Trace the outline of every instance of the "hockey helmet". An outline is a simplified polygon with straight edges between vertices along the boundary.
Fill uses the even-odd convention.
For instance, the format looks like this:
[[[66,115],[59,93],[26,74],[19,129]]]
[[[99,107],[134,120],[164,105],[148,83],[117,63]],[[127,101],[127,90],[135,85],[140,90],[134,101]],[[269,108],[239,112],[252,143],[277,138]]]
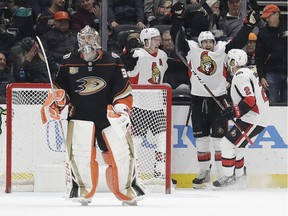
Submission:
[[[216,44],[215,37],[212,32],[208,31],[203,31],[199,34],[198,38],[198,42],[200,47],[202,47],[201,43],[203,42],[201,41],[208,40],[213,40],[215,45],[215,42]]]
[[[160,33],[158,29],[154,28],[145,28],[147,29],[143,29],[140,33],[140,38],[141,42],[145,45],[145,40],[148,40],[148,46],[145,47],[149,47],[151,43],[151,38],[155,37],[160,36]]]
[[[228,52],[227,57],[227,65],[232,66],[231,63],[232,60],[234,60],[233,68],[235,66],[239,66],[241,67],[246,65],[247,61],[247,56],[246,52],[240,49],[232,49]]]

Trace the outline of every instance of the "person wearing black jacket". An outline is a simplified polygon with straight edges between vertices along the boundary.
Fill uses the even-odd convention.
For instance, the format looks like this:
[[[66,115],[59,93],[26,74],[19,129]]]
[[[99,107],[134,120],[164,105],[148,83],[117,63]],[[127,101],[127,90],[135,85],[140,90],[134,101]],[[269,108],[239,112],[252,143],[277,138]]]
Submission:
[[[265,27],[261,29],[258,35],[256,47],[256,61],[257,69],[261,83],[266,90],[268,94],[270,105],[273,103],[287,103],[287,35],[288,37],[287,23],[285,19],[281,17],[280,9],[274,4],[269,4],[264,8],[262,16],[261,16],[267,23]]]

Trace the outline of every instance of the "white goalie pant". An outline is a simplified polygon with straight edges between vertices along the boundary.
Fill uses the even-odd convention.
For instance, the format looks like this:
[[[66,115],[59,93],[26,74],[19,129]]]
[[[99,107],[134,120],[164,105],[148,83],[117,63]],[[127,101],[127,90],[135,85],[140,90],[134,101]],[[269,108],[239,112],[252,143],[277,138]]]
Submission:
[[[98,164],[96,160],[95,135],[95,126],[93,122],[89,121],[71,120],[68,124],[67,144],[66,159],[66,193],[65,195],[66,199],[72,199],[76,201],[83,199],[91,199],[95,193],[98,182],[98,175],[99,170],[98,168]]]
[[[132,141],[129,136],[131,135],[127,133],[126,137],[120,138],[112,127],[113,126],[109,126],[102,131],[102,134],[108,149],[108,152],[103,152],[102,155],[105,162],[108,166],[106,170],[106,178],[107,184],[110,190],[119,200],[124,201],[132,202],[136,200],[142,199],[145,194],[146,189],[145,189],[144,185],[139,182],[137,175],[135,163],[134,152]]]

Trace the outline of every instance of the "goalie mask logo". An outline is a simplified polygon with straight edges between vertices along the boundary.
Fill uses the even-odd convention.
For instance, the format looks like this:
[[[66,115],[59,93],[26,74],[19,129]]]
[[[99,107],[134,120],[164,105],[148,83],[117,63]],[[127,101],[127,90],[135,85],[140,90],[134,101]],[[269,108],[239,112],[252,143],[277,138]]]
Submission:
[[[201,55],[200,66],[196,69],[200,72],[205,74],[206,75],[213,75],[215,72],[217,68],[216,62],[209,56],[208,55],[208,51],[204,51],[204,53],[203,51]]]
[[[77,87],[80,87],[80,89],[75,91],[76,92],[80,95],[90,95],[100,91],[106,86],[106,82],[102,79],[98,77],[92,76],[87,76],[89,77],[84,77],[80,79],[79,79],[75,82],[82,83]]]

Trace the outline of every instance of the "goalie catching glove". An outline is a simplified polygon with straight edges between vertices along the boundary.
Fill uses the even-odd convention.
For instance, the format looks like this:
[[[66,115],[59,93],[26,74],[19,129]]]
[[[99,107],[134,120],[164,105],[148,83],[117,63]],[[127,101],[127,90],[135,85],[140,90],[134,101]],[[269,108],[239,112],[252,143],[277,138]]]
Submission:
[[[131,123],[131,120],[129,114],[129,108],[124,104],[117,104],[113,107],[112,105],[108,105],[107,108],[107,118],[110,123],[112,127],[120,138],[123,138],[126,134],[129,127]]]
[[[65,108],[66,103],[66,99],[65,92],[63,89],[56,89],[55,91],[54,89],[54,94],[48,92],[48,96],[45,101],[41,109],[41,116],[42,122],[43,124],[47,123],[48,120],[52,119],[56,120],[60,120],[60,115],[61,111]]]

